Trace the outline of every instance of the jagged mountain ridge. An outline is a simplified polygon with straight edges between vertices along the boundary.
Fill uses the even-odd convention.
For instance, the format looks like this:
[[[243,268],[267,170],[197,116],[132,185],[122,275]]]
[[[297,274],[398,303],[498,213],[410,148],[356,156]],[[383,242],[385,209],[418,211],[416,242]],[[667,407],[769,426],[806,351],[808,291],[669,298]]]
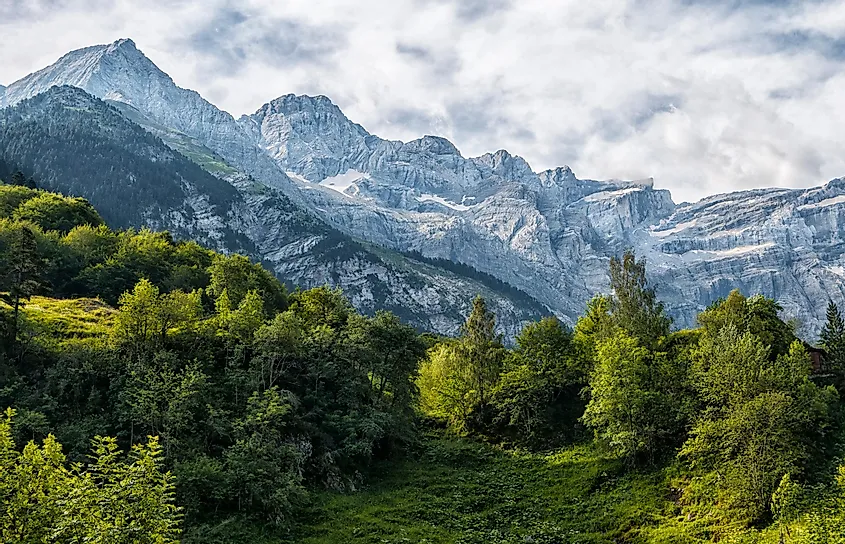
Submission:
[[[193,239],[222,251],[240,251],[260,259],[288,284],[309,287],[327,284],[342,286],[356,307],[368,313],[387,308],[422,329],[456,334],[475,294],[483,292],[502,317],[500,330],[511,339],[525,322],[547,311],[529,298],[514,300],[514,295],[475,279],[390,252],[363,246],[303,211],[279,191],[237,171],[197,144],[174,140],[171,147],[120,112],[125,110],[106,103],[77,88],[61,85],[0,111],[0,155],[38,178],[43,187],[88,198],[102,213],[110,225],[117,227],[149,227],[173,232],[177,237]],[[196,161],[190,162],[179,150],[180,146]],[[217,172],[217,178],[196,164]]]
[[[694,314],[734,286],[776,298],[810,330],[818,329],[828,296],[841,303],[845,298],[841,285],[843,209],[841,180],[807,191],[764,190],[712,197],[695,204],[675,205],[667,191],[653,189],[652,181],[580,181],[568,167],[535,173],[523,159],[504,151],[465,159],[450,141],[430,135],[408,143],[380,139],[348,119],[328,98],[287,95],[266,104],[255,113],[235,120],[191,91],[179,88],[126,39],[107,46],[72,53],[55,65],[9,86],[0,104],[8,105],[59,83],[77,84],[99,97],[127,104],[157,124],[195,139],[238,168],[275,187],[338,229],[383,246],[464,263],[529,292],[569,321],[582,311],[584,303],[594,293],[607,290],[607,259],[628,247],[650,258],[652,274],[678,325],[689,325]],[[828,195],[819,205],[812,204],[818,194]],[[92,58],[98,58],[95,69],[87,69]]]

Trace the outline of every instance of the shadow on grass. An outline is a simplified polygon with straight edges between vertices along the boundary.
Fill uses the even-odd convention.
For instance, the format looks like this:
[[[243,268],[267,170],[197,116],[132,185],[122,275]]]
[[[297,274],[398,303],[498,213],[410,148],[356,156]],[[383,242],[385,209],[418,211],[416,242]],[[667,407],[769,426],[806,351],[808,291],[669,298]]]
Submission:
[[[649,542],[642,529],[656,526],[673,513],[674,504],[669,492],[667,469],[639,472],[626,472],[621,461],[608,455],[592,444],[578,445],[547,455],[505,452],[489,446],[462,439],[429,436],[415,458],[379,465],[366,489],[351,494],[321,493],[300,523],[293,541],[308,544],[335,543],[392,543],[413,542],[474,544],[479,543],[584,543]]]

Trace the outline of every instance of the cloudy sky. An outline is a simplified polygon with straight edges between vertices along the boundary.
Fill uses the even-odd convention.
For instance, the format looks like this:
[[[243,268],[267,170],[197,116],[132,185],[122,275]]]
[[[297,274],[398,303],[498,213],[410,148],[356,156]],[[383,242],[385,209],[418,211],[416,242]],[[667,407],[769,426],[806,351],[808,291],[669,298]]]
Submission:
[[[845,175],[845,4],[840,0],[435,0],[143,0],[0,0],[0,83],[6,84],[50,63],[71,49],[128,37],[181,86],[191,88],[234,115],[252,112],[271,99],[288,93],[328,95],[354,120],[381,137],[407,140],[431,133],[451,138],[466,157],[504,148],[527,159],[536,171],[568,163],[581,178],[655,178],[656,186],[671,189],[676,201],[693,200],[709,194],[762,186],[808,187]]]

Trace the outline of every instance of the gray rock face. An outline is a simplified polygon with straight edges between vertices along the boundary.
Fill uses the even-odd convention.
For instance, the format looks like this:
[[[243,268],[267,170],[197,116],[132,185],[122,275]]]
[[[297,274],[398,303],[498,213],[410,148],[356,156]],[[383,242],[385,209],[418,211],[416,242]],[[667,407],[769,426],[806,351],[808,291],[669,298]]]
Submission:
[[[390,310],[418,328],[452,334],[457,333],[476,294],[483,294],[499,314],[499,331],[512,339],[526,322],[549,312],[534,300],[525,301],[489,282],[482,281],[385,250],[363,246],[303,211],[280,191],[236,170],[197,141],[158,124],[125,102],[111,102],[116,109],[75,87],[51,87],[24,103],[0,112],[0,154],[30,171],[38,171],[39,180],[51,188],[92,199],[112,224],[168,230],[179,238],[189,238],[221,251],[240,250],[260,259],[288,283],[308,288],[327,284],[342,287],[358,309],[371,314],[380,309]],[[35,149],[43,142],[62,160],[33,163],[31,154],[15,155],[15,148]],[[108,157],[98,155],[82,141],[108,143],[119,162],[110,163]],[[78,173],[74,162],[89,163],[97,160],[98,171],[107,173],[95,179]],[[167,196],[126,205],[136,184],[141,183],[141,193]],[[33,138],[49,129],[61,134],[75,132],[78,137],[62,139],[58,135],[46,142]],[[189,156],[219,177],[208,175],[182,156]],[[35,125],[44,130],[26,130]]]
[[[97,96],[129,104],[165,128],[185,134],[224,157],[230,164],[281,191],[339,230],[380,246],[465,263],[529,293],[571,323],[592,295],[608,290],[607,262],[628,247],[649,260],[651,273],[678,326],[692,325],[695,313],[733,288],[774,297],[783,305],[785,317],[797,317],[806,333],[818,331],[828,297],[844,303],[845,182],[839,179],[813,190],[762,190],[715,196],[694,204],[675,205],[667,191],[653,189],[653,181],[581,180],[567,167],[536,173],[524,159],[504,151],[466,159],[450,141],[430,135],[408,143],[380,139],[350,120],[328,98],[287,95],[236,121],[192,92],[178,88],[130,43],[125,41],[71,53],[56,64],[8,87],[3,103],[11,104],[57,83],[77,84]],[[270,240],[263,246],[268,255],[280,250]],[[361,262],[352,267],[360,274],[369,269]]]

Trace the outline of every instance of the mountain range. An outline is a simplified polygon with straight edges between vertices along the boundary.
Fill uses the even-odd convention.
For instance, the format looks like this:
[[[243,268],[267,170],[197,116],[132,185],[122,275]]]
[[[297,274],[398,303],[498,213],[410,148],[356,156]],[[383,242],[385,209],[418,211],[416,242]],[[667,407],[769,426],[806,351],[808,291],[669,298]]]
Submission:
[[[327,283],[342,287],[360,310],[392,309],[421,328],[453,334],[476,291],[493,300],[502,332],[511,338],[527,320],[549,312],[572,324],[591,296],[608,290],[607,260],[629,248],[647,259],[650,275],[677,326],[692,326],[693,315],[734,288],[775,298],[807,335],[820,329],[828,299],[845,303],[845,178],[807,190],[765,189],[712,196],[696,203],[675,204],[668,191],[654,188],[653,180],[580,180],[567,166],[536,173],[523,158],[503,150],[477,157],[464,157],[450,141],[433,135],[408,142],[383,140],[352,121],[327,97],[284,95],[267,103],[256,112],[236,119],[190,90],[180,88],[128,39],[70,52],[55,63],[0,90],[0,160],[17,165],[54,189],[90,198],[112,225],[166,229],[228,251],[243,251],[263,261],[285,281],[306,287]],[[75,174],[73,159],[88,165]]]

